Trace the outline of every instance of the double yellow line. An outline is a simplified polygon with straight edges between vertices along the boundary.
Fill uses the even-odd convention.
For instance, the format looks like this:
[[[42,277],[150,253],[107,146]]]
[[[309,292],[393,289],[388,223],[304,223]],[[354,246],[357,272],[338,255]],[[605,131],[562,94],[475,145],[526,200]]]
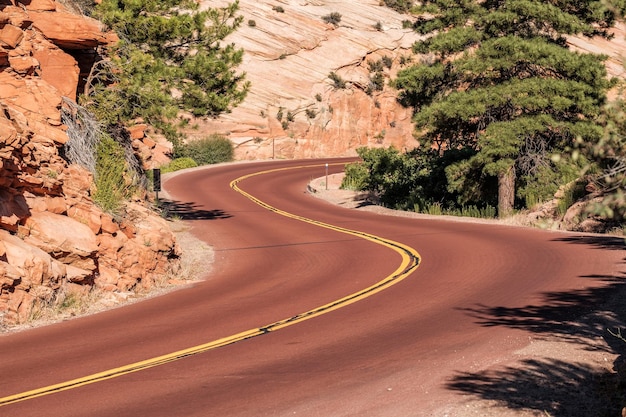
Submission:
[[[252,329],[206,343],[153,358],[52,385],[0,398],[0,407],[19,402],[76,388],[173,362],[184,358],[202,353],[284,328],[349,305],[379,292],[406,278],[419,266],[420,255],[412,248],[397,242],[370,234],[332,225],[283,211],[264,202],[241,189],[238,184],[244,180],[251,177],[279,171],[313,167],[319,165],[306,165],[294,167],[274,169],[254,173],[240,177],[230,183],[231,188],[263,207],[277,214],[349,235],[365,239],[389,248],[400,254],[402,261],[396,270],[382,280],[371,286],[329,303],[285,319],[280,320],[261,327]]]

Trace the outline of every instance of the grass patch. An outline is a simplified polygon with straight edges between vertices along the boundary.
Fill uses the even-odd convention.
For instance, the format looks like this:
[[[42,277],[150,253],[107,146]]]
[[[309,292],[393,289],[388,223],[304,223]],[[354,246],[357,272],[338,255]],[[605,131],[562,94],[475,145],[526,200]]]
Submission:
[[[443,207],[441,203],[436,202],[434,203],[425,204],[423,207],[418,204],[414,204],[414,211],[420,213],[432,215],[447,215],[461,217],[467,217],[487,219],[491,219],[496,218],[497,210],[495,207],[488,205],[484,207],[478,207],[474,205],[466,206],[459,208],[451,209]]]

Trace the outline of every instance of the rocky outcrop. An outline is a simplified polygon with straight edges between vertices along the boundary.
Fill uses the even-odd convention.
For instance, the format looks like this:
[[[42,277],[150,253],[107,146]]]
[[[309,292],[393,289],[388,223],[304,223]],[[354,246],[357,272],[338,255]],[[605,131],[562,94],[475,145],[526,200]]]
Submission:
[[[53,0],[6,1],[0,7],[0,320],[10,324],[26,320],[35,305],[53,301],[59,291],[85,291],[93,287],[116,292],[148,287],[178,265],[179,250],[165,220],[136,202],[127,206],[125,216],[114,216],[99,209],[91,199],[93,184],[91,173],[78,165],[69,165],[60,155],[60,148],[69,140],[60,118],[63,98],[75,99],[81,73],[89,71],[87,57],[95,57],[97,47],[115,40],[103,31],[97,21],[70,13]]]
[[[394,146],[399,149],[412,148],[417,144],[413,137],[412,111],[397,104],[395,91],[387,85],[404,61],[417,37],[413,31],[402,28],[402,20],[409,18],[386,7],[377,0],[334,2],[318,0],[293,1],[239,0],[240,11],[244,18],[242,27],[227,39],[245,50],[244,61],[241,66],[251,84],[251,89],[245,101],[230,113],[207,121],[194,121],[195,128],[186,132],[191,139],[215,132],[224,134],[235,142],[237,159],[292,158],[355,155],[355,149],[361,146]],[[372,90],[370,63],[383,59],[391,59],[391,67],[385,66],[382,71],[385,82],[384,90]],[[333,71],[346,83],[345,88],[337,88],[328,75]],[[325,23],[323,17],[337,12],[341,17],[338,24]],[[213,8],[216,2],[207,2]]]

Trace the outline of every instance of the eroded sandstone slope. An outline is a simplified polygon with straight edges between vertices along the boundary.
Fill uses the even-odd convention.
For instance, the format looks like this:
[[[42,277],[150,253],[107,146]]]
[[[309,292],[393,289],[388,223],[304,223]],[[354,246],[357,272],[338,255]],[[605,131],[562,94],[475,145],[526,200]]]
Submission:
[[[239,0],[240,11],[244,18],[241,28],[226,40],[245,50],[241,70],[246,72],[251,88],[246,100],[230,113],[208,121],[194,121],[187,133],[193,138],[216,132],[226,134],[236,144],[236,156],[240,159],[292,158],[355,155],[355,149],[361,146],[395,146],[400,149],[414,147],[412,113],[398,104],[395,92],[386,84],[397,72],[417,37],[415,33],[402,27],[402,20],[408,18],[380,4],[379,0],[369,0],[356,2],[312,0]],[[371,91],[371,80],[375,73],[370,70],[370,62],[379,61],[385,57],[391,59],[392,67],[383,66],[385,89]],[[337,88],[328,75],[333,71],[346,83],[345,88]],[[323,18],[333,13],[341,16],[338,24],[326,23]],[[205,2],[206,6],[215,7],[216,1]]]

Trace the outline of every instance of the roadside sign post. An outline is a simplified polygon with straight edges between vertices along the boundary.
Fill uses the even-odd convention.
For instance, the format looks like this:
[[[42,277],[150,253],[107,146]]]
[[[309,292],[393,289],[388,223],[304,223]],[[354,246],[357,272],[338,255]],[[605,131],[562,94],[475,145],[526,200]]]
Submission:
[[[325,166],[325,189],[328,190],[328,163],[326,163]]]
[[[153,188],[156,194],[156,198],[157,204],[159,199],[158,197],[158,193],[161,189],[161,172],[159,168],[155,168],[152,170],[153,178]]]

